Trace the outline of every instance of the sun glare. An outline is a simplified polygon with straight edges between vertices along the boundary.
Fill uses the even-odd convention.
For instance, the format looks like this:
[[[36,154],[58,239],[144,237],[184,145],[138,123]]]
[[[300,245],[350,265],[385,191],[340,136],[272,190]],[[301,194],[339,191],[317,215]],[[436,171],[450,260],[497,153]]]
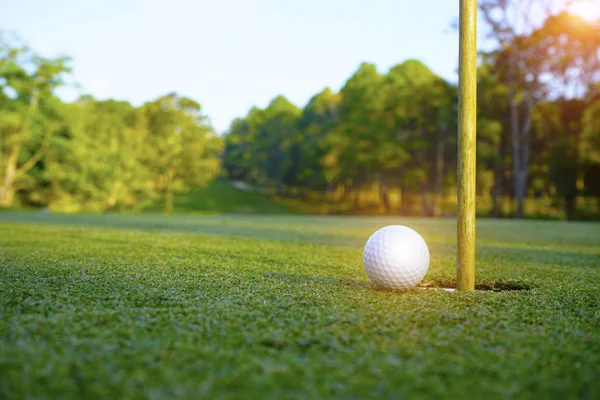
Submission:
[[[569,7],[569,11],[573,14],[577,15],[589,22],[598,21],[600,18],[600,1],[596,0],[590,0],[586,1],[582,1],[576,2]]]

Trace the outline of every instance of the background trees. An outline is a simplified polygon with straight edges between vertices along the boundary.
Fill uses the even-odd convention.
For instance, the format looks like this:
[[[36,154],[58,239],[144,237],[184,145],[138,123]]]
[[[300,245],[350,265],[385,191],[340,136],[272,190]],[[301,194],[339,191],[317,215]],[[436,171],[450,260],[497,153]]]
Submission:
[[[55,132],[57,126],[55,117],[58,101],[54,95],[55,89],[63,84],[63,75],[69,71],[68,58],[47,59],[40,56],[27,47],[19,43],[4,42],[0,35],[0,207],[9,207],[13,203],[17,190],[27,179],[27,174],[46,153],[50,138]]]
[[[497,45],[489,54],[494,56],[494,72],[508,90],[507,96],[511,150],[513,191],[517,204],[516,214],[521,218],[524,214],[524,202],[530,183],[530,177],[532,114],[536,105],[549,99],[583,97],[589,96],[594,90],[600,66],[598,62],[598,51],[600,44],[598,24],[590,23],[564,11],[555,11],[560,6],[566,7],[571,2],[567,1],[548,2],[539,0],[480,0],[479,5],[481,13],[489,28],[489,36]],[[535,21],[541,18],[542,24]]]
[[[71,103],[62,102],[55,93],[71,72],[69,58],[45,59],[24,46],[0,39],[0,207],[12,207],[15,203],[64,211],[116,211],[142,209],[159,201],[165,214],[172,212],[175,194],[210,182],[218,176],[253,184],[276,196],[298,197],[324,206],[322,212],[336,212],[438,216],[455,212],[457,97],[455,84],[435,75],[429,67],[417,60],[406,60],[382,72],[372,63],[361,63],[338,91],[326,88],[312,97],[305,105],[297,106],[280,94],[263,108],[255,106],[233,122],[223,137],[215,133],[197,101],[172,92],[137,107],[128,102],[84,96]],[[477,190],[480,214],[492,216],[562,216],[571,220],[600,214],[600,26],[538,0],[518,1],[480,0],[480,9],[492,46],[481,52],[479,65]]]
[[[164,213],[171,213],[174,191],[186,189],[193,185],[206,184],[218,174],[222,140],[215,133],[202,114],[200,104],[190,99],[171,93],[137,108],[125,101],[109,100],[100,101],[90,96],[83,96],[73,103],[65,103],[56,97],[55,90],[63,85],[70,70],[68,58],[46,59],[23,46],[3,40],[0,36],[0,207],[12,207],[17,199],[20,204],[34,206],[47,206],[55,210],[72,212],[83,211],[97,212],[140,209],[158,198],[162,199]]]
[[[179,96],[173,93],[159,98],[142,106],[139,111],[141,120],[141,127],[145,132],[144,152],[140,154],[141,160],[146,167],[147,175],[153,190],[161,196],[164,205],[163,210],[167,215],[172,212],[174,193],[193,185],[203,185],[209,182],[219,172],[219,160],[217,156],[220,151],[221,143],[202,114],[200,104],[188,98]]]
[[[479,72],[478,167],[477,189],[480,200],[480,212],[490,216],[561,215],[569,219],[584,217],[577,209],[577,197],[598,195],[599,167],[597,153],[600,29],[597,23],[589,22],[536,0],[522,2],[481,0],[480,8],[494,46],[481,53]],[[305,107],[296,124],[274,134],[262,127],[266,120],[254,117],[251,129],[240,121],[235,121],[225,138],[227,146],[223,159],[228,171],[253,171],[252,181],[270,185],[266,170],[246,156],[242,162],[239,140],[241,127],[247,132],[262,132],[262,136],[246,135],[245,148],[251,152],[263,147],[275,148],[282,144],[286,162],[278,164],[282,171],[294,166],[286,183],[301,190],[317,191],[338,204],[337,212],[393,213],[425,215],[440,215],[454,210],[450,199],[455,194],[457,109],[456,88],[431,72],[429,68],[417,60],[406,60],[382,74],[373,64],[362,63],[337,93],[327,90],[314,96]],[[265,112],[255,107],[250,114],[258,115]],[[232,178],[244,179],[242,175],[227,174]],[[283,143],[297,143],[301,144],[287,147]],[[531,20],[534,11],[539,18]]]

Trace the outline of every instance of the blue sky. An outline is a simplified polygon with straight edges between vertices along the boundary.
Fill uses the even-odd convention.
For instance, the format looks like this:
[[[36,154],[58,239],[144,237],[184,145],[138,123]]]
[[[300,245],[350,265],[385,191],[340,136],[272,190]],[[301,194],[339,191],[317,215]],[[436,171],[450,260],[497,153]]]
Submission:
[[[37,51],[46,56],[67,55],[73,57],[74,78],[82,87],[76,91],[62,91],[60,96],[71,101],[78,93],[89,93],[98,98],[113,98],[130,101],[136,105],[173,91],[199,101],[217,130],[225,131],[234,117],[244,115],[254,105],[263,107],[280,93],[301,107],[310,97],[327,86],[337,91],[363,61],[372,62],[383,72],[409,58],[419,58],[436,73],[452,81],[456,80],[458,37],[449,27],[458,12],[458,0],[311,0],[297,1],[275,0],[104,0],[98,1],[74,0],[1,0],[0,29],[15,33]]]

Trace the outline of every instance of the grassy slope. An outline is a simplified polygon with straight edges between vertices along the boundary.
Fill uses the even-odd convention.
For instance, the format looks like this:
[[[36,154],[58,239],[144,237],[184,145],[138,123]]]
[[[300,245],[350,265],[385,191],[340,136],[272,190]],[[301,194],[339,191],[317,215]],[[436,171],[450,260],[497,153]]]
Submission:
[[[446,220],[322,217],[190,216],[120,215],[64,216],[28,213],[0,213],[0,397],[45,396],[67,398],[154,398],[158,397],[257,398],[357,397],[414,398],[596,398],[600,398],[600,225],[550,222],[479,221],[478,282],[517,282],[534,288],[521,291],[461,293],[417,289],[403,293],[374,290],[361,269],[361,245],[375,229],[386,224],[403,223],[418,229],[429,243],[433,261],[425,283],[448,283],[454,276],[454,221]]]
[[[205,187],[194,187],[188,191],[180,193],[174,197],[174,213],[234,213],[257,214],[288,214],[306,206],[291,200],[276,200],[257,191],[249,191],[239,190],[233,187],[231,182],[223,180],[218,180]],[[159,212],[162,210],[163,205],[159,202],[144,211]]]

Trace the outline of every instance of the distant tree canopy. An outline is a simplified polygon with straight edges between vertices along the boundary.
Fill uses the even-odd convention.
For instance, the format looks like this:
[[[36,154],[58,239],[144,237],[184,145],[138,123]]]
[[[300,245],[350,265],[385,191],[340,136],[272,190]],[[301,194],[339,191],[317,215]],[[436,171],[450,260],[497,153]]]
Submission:
[[[0,37],[0,207],[11,207],[16,198],[23,204],[50,207],[55,210],[72,212],[81,211],[103,212],[113,210],[135,209],[161,198],[166,213],[172,212],[173,192],[194,185],[205,184],[218,174],[222,141],[207,122],[198,102],[173,94],[169,94],[136,108],[127,102],[112,100],[99,101],[90,96],[83,96],[73,103],[63,103],[55,96],[55,90],[62,85],[70,70],[68,58],[48,59],[41,57],[26,47],[5,41]]]
[[[456,180],[458,89],[418,60],[405,60],[384,73],[369,63],[362,63],[337,92],[326,87],[300,108],[280,94],[264,108],[252,107],[245,116],[234,119],[223,138],[215,134],[198,102],[171,92],[137,107],[125,101],[99,100],[86,95],[71,103],[62,102],[55,94],[70,73],[70,58],[43,58],[25,46],[0,38],[0,207],[11,207],[16,203],[65,211],[90,211],[99,212],[135,209],[160,200],[165,213],[172,212],[174,194],[196,185],[204,185],[219,176],[260,186],[279,196],[292,196],[327,205],[327,212],[439,215],[455,212]],[[550,12],[541,1],[529,0],[521,4],[523,14],[537,6],[544,20],[536,25],[525,15],[515,14],[515,1],[479,0],[480,11],[495,47],[479,54],[477,192],[489,216],[526,215],[525,199],[546,199],[548,206],[570,219],[585,217],[577,199],[594,200],[596,215],[600,216],[600,25],[563,12]],[[541,207],[535,212],[542,215],[547,212]]]
[[[311,192],[321,195],[321,200],[345,204],[351,213],[373,205],[381,212],[429,215],[443,215],[446,195],[455,193],[456,176],[457,88],[435,74],[419,60],[406,60],[382,74],[373,64],[362,63],[337,94],[329,88],[315,95],[300,112],[280,96],[264,110],[254,107],[245,117],[236,119],[227,134],[223,163],[227,177],[276,188],[277,193]],[[490,216],[506,213],[503,203],[507,197],[516,200],[512,214],[523,217],[526,197],[551,199],[553,207],[561,207],[566,218],[576,218],[576,197],[582,195],[598,197],[596,212],[600,213],[600,167],[598,153],[598,90],[600,82],[600,26],[564,12],[551,14],[542,4],[533,0],[525,3],[527,9],[538,6],[549,14],[540,26],[527,26],[527,34],[517,32],[512,14],[516,10],[512,1],[482,0],[479,6],[491,30],[491,38],[499,44],[495,50],[481,54],[479,68],[478,113],[478,195],[491,201]],[[389,196],[392,191],[401,198],[392,209]],[[371,198],[361,203],[361,193],[371,193]],[[278,115],[282,122],[274,123],[272,115]]]

